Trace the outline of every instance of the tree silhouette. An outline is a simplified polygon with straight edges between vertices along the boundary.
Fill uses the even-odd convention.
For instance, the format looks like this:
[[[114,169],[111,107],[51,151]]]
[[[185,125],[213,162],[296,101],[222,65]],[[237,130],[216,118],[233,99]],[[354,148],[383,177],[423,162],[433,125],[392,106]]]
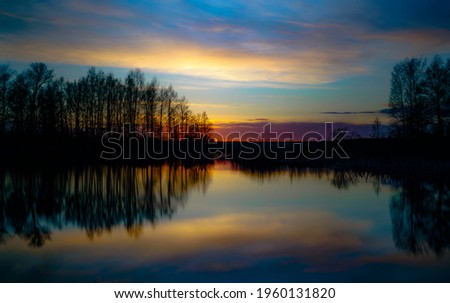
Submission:
[[[37,124],[38,118],[37,114],[38,108],[38,97],[42,87],[51,81],[53,77],[53,70],[49,70],[44,63],[37,62],[37,63],[31,63],[29,69],[25,71],[25,76],[29,86],[30,90],[30,98],[28,98],[27,111],[26,109],[27,119],[27,132],[31,134],[36,133],[37,129]]]
[[[132,131],[137,131],[138,120],[140,109],[140,105],[142,101],[143,97],[144,85],[145,81],[143,72],[140,69],[130,70],[125,80],[125,102],[126,114],[125,123],[129,123],[131,125]]]
[[[182,134],[182,138],[185,138],[187,133],[188,133],[188,129],[189,117],[191,114],[187,100],[185,96],[183,96],[178,100],[178,104],[177,111],[179,117],[178,119],[180,127],[180,133]]]
[[[9,65],[0,65],[0,136],[6,132],[6,128],[8,120],[9,110],[9,106],[8,102],[10,91],[10,82],[14,73],[10,68]]]
[[[143,108],[145,124],[145,128],[146,132],[150,132],[154,136],[156,130],[155,128],[157,120],[158,95],[159,85],[158,80],[154,77],[151,82],[146,86],[145,91],[145,95],[143,104]]]
[[[441,57],[435,56],[428,66],[425,59],[412,58],[403,60],[395,65],[392,72],[390,98],[389,105],[391,115],[393,119],[393,134],[398,137],[418,137],[433,134],[440,137],[450,135],[450,60],[445,64]]]
[[[372,137],[378,139],[383,137],[382,130],[382,126],[381,122],[378,117],[376,117],[372,125]]]
[[[28,69],[14,77],[15,73],[8,65],[0,65],[0,136],[10,133],[15,135],[40,136],[100,136],[109,131],[123,131],[123,124],[129,124],[132,131],[155,134],[162,139],[162,132],[172,132],[171,139],[195,137],[194,135],[185,133],[196,132],[207,133],[213,129],[206,114],[200,115],[194,115],[189,109],[189,105],[185,96],[179,97],[172,85],[165,87],[161,86],[155,76],[150,83],[145,83],[145,74],[139,69],[130,70],[124,81],[117,78],[111,73],[106,75],[102,70],[91,67],[85,76],[77,80],[67,81],[62,77],[54,80],[53,72],[43,63],[32,63]]]
[[[11,128],[14,134],[23,134],[25,129],[26,111],[26,105],[30,96],[30,94],[24,73],[20,73],[14,80],[11,85],[10,91],[11,91],[9,98],[9,103],[11,114],[11,122],[12,126]]]
[[[426,61],[422,59],[413,58],[407,59],[395,65],[392,73],[391,86],[389,105],[391,109],[391,113],[396,122],[394,126],[397,135],[407,137],[424,135],[426,129],[428,114],[426,111],[426,100],[423,96],[424,90],[423,84],[424,78],[424,72]]]
[[[425,93],[427,96],[430,103],[430,107],[432,108],[434,133],[439,136],[444,136],[444,120],[449,117],[448,107],[447,103],[450,97],[450,90],[449,86],[450,76],[450,69],[446,67],[441,57],[439,56],[435,56],[425,72]]]

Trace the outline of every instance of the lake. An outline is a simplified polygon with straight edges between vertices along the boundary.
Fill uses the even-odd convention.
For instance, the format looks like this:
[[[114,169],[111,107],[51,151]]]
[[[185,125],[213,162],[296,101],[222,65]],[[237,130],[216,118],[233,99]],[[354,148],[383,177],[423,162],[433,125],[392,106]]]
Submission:
[[[450,183],[441,179],[428,179],[412,175],[406,176],[321,168],[253,168],[226,162],[193,165],[169,164],[149,166],[102,165],[56,168],[1,168],[0,176],[0,282],[450,282]]]

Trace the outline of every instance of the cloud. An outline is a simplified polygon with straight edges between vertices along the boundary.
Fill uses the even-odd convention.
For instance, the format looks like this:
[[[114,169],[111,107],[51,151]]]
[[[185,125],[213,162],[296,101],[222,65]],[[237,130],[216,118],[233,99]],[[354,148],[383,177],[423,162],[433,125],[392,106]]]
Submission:
[[[252,119],[248,119],[247,121],[254,122],[259,122],[270,121],[270,119],[264,118],[256,118]]]
[[[104,16],[115,17],[119,17],[126,18],[135,16],[136,15],[126,8],[127,7],[117,5],[113,6],[103,1],[94,1],[79,0],[77,1],[67,1],[66,4],[68,9],[85,14],[99,15]]]
[[[343,0],[336,4],[308,3],[279,0],[277,4],[261,1],[197,1],[185,2],[176,0],[170,3],[157,1],[128,4],[99,1],[60,1],[48,0],[28,3],[8,2],[0,3],[0,22],[4,25],[0,29],[0,56],[3,60],[36,61],[131,68],[138,67],[160,73],[212,79],[222,87],[267,87],[288,88],[331,83],[346,77],[369,74],[377,62],[396,59],[406,55],[425,54],[438,51],[450,51],[448,22],[437,23],[431,19],[432,13],[442,16],[438,5],[434,10],[414,1],[409,5],[389,7],[386,1],[357,3]],[[401,8],[404,14],[386,21],[384,26],[377,21],[384,9],[391,18]],[[421,11],[426,12],[425,16],[418,14],[418,22],[406,22]],[[187,86],[191,89],[202,89],[198,87]],[[445,11],[449,5],[443,5]]]
[[[384,108],[384,109],[373,111],[328,111],[320,112],[320,114],[327,115],[355,115],[374,114],[378,114],[376,113],[385,114],[389,114],[391,113],[391,109],[389,108]]]
[[[224,48],[217,48],[200,45],[186,41],[174,40],[170,38],[156,36],[147,39],[143,37],[128,44],[108,45],[87,45],[52,42],[31,38],[26,40],[20,39],[3,43],[0,56],[6,59],[14,59],[24,61],[30,59],[49,62],[104,66],[129,67],[138,67],[152,70],[158,72],[184,75],[236,82],[250,82],[263,83],[270,87],[271,83],[306,84],[319,84],[334,81],[337,74],[348,74],[363,71],[359,67],[346,66],[342,63],[335,63],[342,61],[344,56],[348,61],[353,57],[351,53],[346,54],[338,52],[334,55],[323,54],[320,50],[301,52],[290,56],[259,54]],[[94,42],[96,37],[85,37],[89,41]]]
[[[391,114],[392,110],[391,108],[386,108],[379,110],[379,114],[380,113],[388,115]]]
[[[343,111],[330,111],[326,112],[320,112],[320,114],[333,115],[348,115],[365,114],[370,114],[377,113],[377,111],[359,111],[355,112],[347,111],[341,112]]]

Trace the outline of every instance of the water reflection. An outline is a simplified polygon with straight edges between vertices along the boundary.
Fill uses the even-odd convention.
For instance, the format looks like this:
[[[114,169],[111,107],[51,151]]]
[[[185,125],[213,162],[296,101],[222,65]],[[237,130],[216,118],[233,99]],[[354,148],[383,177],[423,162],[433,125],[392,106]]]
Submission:
[[[396,247],[415,255],[432,252],[438,256],[441,256],[449,251],[450,247],[450,196],[449,185],[443,182],[429,183],[414,177],[401,180],[401,186],[398,192],[393,195],[390,206],[393,229],[393,237]]]
[[[170,218],[185,201],[188,193],[193,189],[206,190],[210,180],[210,165],[206,164],[186,166],[176,163],[166,165],[142,167],[122,166],[92,166],[80,168],[60,169],[48,169],[31,171],[23,170],[0,170],[0,243],[5,244],[14,234],[26,240],[29,246],[40,247],[51,239],[51,228],[61,228],[72,225],[85,229],[88,237],[92,239],[118,225],[123,225],[130,236],[137,237],[141,234],[143,224],[147,222],[154,224],[161,218],[166,217]]]
[[[361,183],[371,183],[375,193],[379,194],[382,186],[390,186],[394,191],[390,204],[390,211],[392,222],[393,239],[397,248],[415,255],[432,253],[438,256],[442,256],[450,251],[450,181],[447,176],[435,176],[407,175],[391,175],[380,172],[375,172],[348,170],[333,168],[321,168],[278,166],[262,168],[235,164],[234,169],[242,172],[260,182],[269,181],[287,173],[291,180],[299,180],[308,175],[313,175],[320,179],[324,177],[328,178],[332,186],[340,190],[346,190]]]
[[[142,167],[122,166],[93,166],[61,170],[51,169],[35,171],[7,170],[0,171],[0,243],[5,244],[12,235],[17,235],[27,240],[29,246],[40,247],[51,239],[51,228],[62,228],[68,225],[73,225],[85,229],[88,237],[92,239],[115,226],[123,225],[130,236],[137,237],[142,233],[142,225],[147,222],[154,224],[160,217],[171,217],[179,206],[183,204],[189,191],[195,188],[206,191],[211,178],[211,164],[195,165],[188,167],[178,164]],[[375,192],[379,193],[381,186],[390,186],[395,189],[390,205],[394,243],[398,248],[414,254],[431,253],[441,255],[450,249],[450,203],[449,184],[441,178],[433,182],[414,177],[395,177],[378,173],[319,168],[289,167],[255,168],[235,165],[234,169],[262,182],[288,174],[291,181],[312,175],[318,178],[329,178],[331,185],[341,190],[346,190],[362,182],[371,183]]]

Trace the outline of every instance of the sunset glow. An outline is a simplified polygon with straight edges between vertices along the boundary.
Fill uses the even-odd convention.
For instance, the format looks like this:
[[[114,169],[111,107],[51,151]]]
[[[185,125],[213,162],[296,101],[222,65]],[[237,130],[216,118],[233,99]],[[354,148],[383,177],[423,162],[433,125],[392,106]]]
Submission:
[[[430,5],[420,1],[396,1],[395,5],[387,1],[359,1],[350,5],[345,1],[279,1],[275,4],[269,1],[178,1],[167,3],[160,1],[122,3],[118,2],[60,1],[47,0],[38,2],[1,2],[0,7],[0,60],[21,70],[34,61],[44,61],[58,74],[70,79],[84,75],[90,66],[95,66],[119,76],[136,67],[144,70],[149,81],[155,74],[163,84],[171,84],[189,99],[192,108],[198,111],[207,111],[213,123],[228,124],[250,122],[259,119],[276,122],[344,122],[356,124],[370,124],[376,116],[388,123],[388,117],[381,111],[387,107],[389,90],[390,72],[394,63],[406,57],[415,56],[428,57],[437,53],[446,56],[450,53],[450,23],[444,13],[449,4]]]

